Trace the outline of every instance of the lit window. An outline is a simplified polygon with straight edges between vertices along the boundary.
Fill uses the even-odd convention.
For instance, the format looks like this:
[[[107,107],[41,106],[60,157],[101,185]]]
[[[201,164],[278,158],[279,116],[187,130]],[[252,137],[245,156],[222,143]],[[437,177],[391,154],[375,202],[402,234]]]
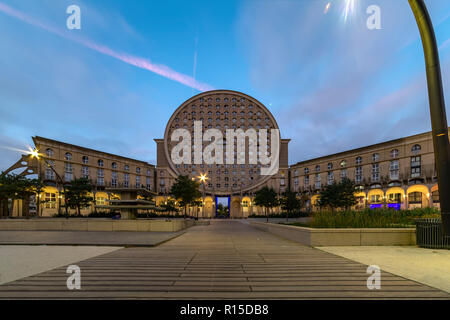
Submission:
[[[55,209],[56,207],[56,194],[54,193],[45,193],[45,208],[50,209]]]

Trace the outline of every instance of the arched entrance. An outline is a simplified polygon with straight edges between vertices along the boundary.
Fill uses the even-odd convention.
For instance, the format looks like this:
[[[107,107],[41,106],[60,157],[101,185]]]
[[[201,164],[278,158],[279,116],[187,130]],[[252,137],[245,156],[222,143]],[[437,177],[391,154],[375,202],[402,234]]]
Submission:
[[[386,198],[387,206],[388,208],[392,208],[396,210],[405,209],[405,200],[404,202],[405,196],[405,192],[402,188],[398,187],[392,187],[386,190]]]
[[[230,196],[216,196],[215,199],[216,206],[215,207],[215,217],[218,218],[229,218],[230,216]]]
[[[423,185],[413,185],[407,189],[407,197],[408,209],[421,208],[429,206],[429,198],[430,196],[429,191],[427,186]]]

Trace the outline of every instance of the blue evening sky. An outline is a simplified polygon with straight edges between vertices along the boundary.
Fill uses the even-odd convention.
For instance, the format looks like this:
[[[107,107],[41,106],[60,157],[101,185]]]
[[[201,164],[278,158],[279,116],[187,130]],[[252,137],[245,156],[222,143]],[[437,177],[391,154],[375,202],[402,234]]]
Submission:
[[[83,45],[89,43],[106,47],[118,54],[142,58],[190,77],[213,88],[238,90],[251,95],[267,106],[277,119],[283,138],[291,138],[289,157],[290,163],[431,130],[429,116],[423,53],[418,30],[407,0],[356,0],[355,12],[343,21],[344,0],[249,1],[101,0],[0,0],[0,170],[4,170],[20,157],[20,153],[7,148],[23,149],[32,143],[31,136],[37,135],[155,163],[156,153],[154,138],[162,138],[168,120],[175,109],[184,101],[199,91],[189,86],[127,63]],[[435,27],[440,53],[446,99],[450,107],[450,0],[426,0]],[[67,30],[66,25],[66,9],[71,3],[81,7],[81,30]],[[366,8],[373,3],[381,8],[381,30],[368,30],[366,26]],[[329,1],[332,5],[326,15],[323,10]],[[16,15],[8,13],[4,6],[15,10]],[[27,15],[25,19],[18,18],[17,13]]]

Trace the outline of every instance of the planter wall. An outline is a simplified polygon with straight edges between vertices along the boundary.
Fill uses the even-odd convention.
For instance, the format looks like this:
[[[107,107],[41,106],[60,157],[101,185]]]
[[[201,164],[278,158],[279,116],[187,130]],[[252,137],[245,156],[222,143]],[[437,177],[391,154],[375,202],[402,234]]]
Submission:
[[[76,218],[71,219],[57,218],[52,219],[28,219],[0,220],[0,231],[88,231],[126,231],[147,232],[151,231],[158,232],[173,232],[180,231],[195,224],[193,220],[142,220],[138,219],[134,220],[118,220],[95,218],[90,219]]]
[[[310,228],[250,221],[250,225],[256,228],[305,245],[312,246],[362,246],[393,245],[416,245],[416,239],[415,228],[355,228],[343,229],[345,228],[327,229]]]

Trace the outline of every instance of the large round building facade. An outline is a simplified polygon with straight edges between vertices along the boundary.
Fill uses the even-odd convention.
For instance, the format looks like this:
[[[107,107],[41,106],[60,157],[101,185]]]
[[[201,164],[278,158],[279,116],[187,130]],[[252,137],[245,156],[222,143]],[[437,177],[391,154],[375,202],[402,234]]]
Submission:
[[[253,206],[253,197],[255,192],[264,186],[272,187],[279,193],[284,192],[288,181],[288,147],[289,139],[281,139],[280,135],[276,136],[271,135],[272,131],[279,132],[278,124],[269,110],[260,102],[254,98],[240,92],[225,90],[215,90],[199,94],[182,103],[174,112],[167,124],[163,139],[155,139],[157,146],[156,186],[158,195],[156,202],[160,203],[167,200],[172,184],[178,175],[187,175],[196,180],[201,176],[207,177],[201,184],[203,207],[198,209],[200,217],[212,217],[216,215],[216,207],[219,202],[229,207],[229,213],[232,218],[245,217],[262,209]],[[190,153],[185,163],[178,163],[172,159],[174,150],[181,141],[173,138],[175,133],[184,131],[187,135]],[[215,142],[219,145],[223,161],[217,161],[210,163],[204,160],[195,162],[195,156],[196,148],[202,151]],[[230,131],[237,133],[239,129],[243,132],[256,132],[267,131],[266,144],[261,143],[261,135],[255,141],[256,150],[249,147],[252,140],[249,136],[244,141],[244,148],[239,149],[239,140],[229,135]],[[262,174],[262,170],[270,166],[250,160],[260,158],[262,146],[266,151],[266,155],[276,156],[278,160],[277,169],[268,175]],[[212,130],[224,139],[222,140],[204,138]],[[201,142],[193,141],[201,128]],[[232,151],[229,158],[227,158],[227,151]],[[239,157],[246,161],[238,161]]]

